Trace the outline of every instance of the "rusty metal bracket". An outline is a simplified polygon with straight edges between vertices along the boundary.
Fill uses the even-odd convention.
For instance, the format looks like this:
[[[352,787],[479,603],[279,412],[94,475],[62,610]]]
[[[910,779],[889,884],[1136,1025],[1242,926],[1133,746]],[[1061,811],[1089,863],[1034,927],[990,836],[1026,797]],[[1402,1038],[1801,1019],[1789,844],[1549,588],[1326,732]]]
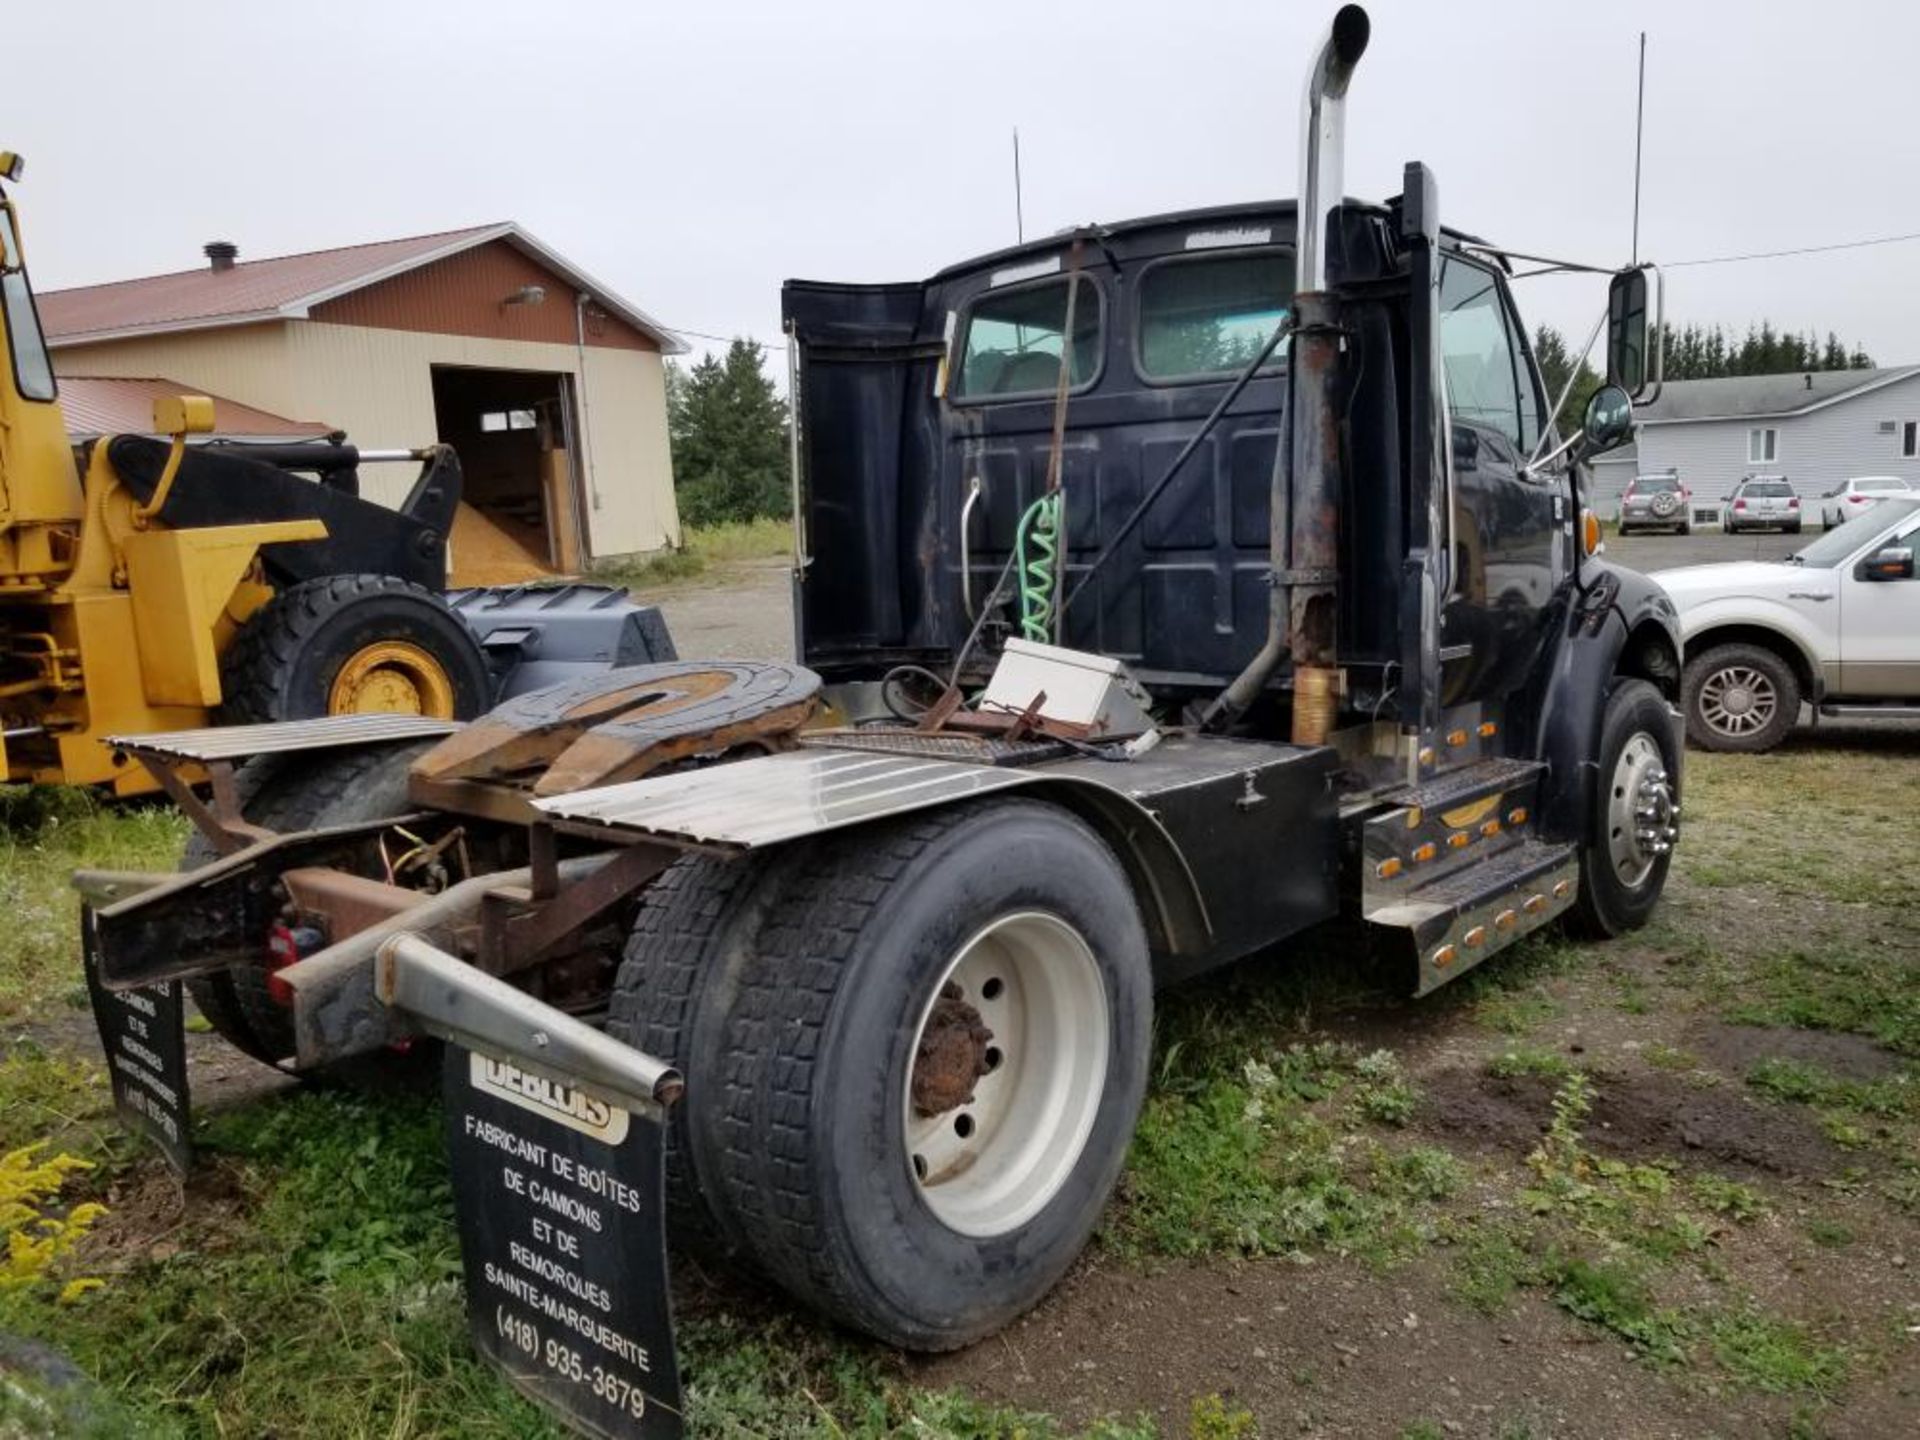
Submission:
[[[241,815],[230,762],[213,762],[207,766],[214,804],[211,809],[168,762],[151,754],[134,752],[140,763],[221,855],[231,855],[272,833],[245,822]]]
[[[498,885],[483,895],[476,962],[481,970],[494,975],[510,975],[539,963],[614,906],[632,895],[679,857],[680,852],[671,846],[641,843],[624,847],[595,872],[562,888],[557,881],[551,895],[539,894],[537,863],[533,868],[535,883],[529,886]]]

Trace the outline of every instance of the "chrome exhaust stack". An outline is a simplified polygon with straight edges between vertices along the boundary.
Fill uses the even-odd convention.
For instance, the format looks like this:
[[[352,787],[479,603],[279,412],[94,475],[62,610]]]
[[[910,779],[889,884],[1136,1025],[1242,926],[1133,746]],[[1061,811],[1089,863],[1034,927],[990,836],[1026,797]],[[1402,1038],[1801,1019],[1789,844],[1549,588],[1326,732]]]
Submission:
[[[1349,83],[1370,39],[1370,20],[1362,6],[1349,4],[1339,10],[1309,70],[1303,91],[1296,290],[1318,294],[1327,287],[1325,234],[1328,208],[1339,206],[1344,196],[1345,98]]]
[[[1343,203],[1344,103],[1349,83],[1370,38],[1370,20],[1360,5],[1341,7],[1307,72],[1302,105],[1301,172],[1297,206],[1296,279],[1289,358],[1289,420],[1271,478],[1270,601],[1268,634],[1262,648],[1204,714],[1203,727],[1232,722],[1256,701],[1279,664],[1291,653],[1294,664],[1292,740],[1297,744],[1324,744],[1334,727],[1338,710],[1337,628],[1338,506],[1342,475],[1341,420],[1336,396],[1342,344],[1336,304],[1327,292],[1328,219]]]

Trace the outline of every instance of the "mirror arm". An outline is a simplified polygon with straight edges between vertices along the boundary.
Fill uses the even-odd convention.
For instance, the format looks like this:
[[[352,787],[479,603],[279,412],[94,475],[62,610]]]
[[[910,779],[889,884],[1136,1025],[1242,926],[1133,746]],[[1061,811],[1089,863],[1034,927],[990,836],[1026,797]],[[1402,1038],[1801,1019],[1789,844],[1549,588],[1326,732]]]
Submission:
[[[1575,449],[1585,437],[1584,430],[1579,430],[1562,442],[1546,455],[1530,460],[1524,468],[1524,472],[1529,479],[1538,478],[1538,473],[1569,452]]]
[[[1554,405],[1525,469],[1530,472],[1564,452],[1570,442],[1566,442],[1550,456],[1542,456],[1541,451],[1558,422],[1571,395],[1572,389],[1579,377],[1580,371],[1608,318],[1608,310],[1604,306],[1580,353],[1573,357],[1568,378]]]

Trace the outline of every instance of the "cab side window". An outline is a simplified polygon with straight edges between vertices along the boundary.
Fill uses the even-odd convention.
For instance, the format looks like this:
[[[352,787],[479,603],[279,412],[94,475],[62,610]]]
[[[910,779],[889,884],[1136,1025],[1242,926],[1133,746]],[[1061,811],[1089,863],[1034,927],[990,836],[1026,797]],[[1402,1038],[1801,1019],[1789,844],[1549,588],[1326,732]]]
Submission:
[[[1440,286],[1440,337],[1451,411],[1454,421],[1498,434],[1523,458],[1532,449],[1540,430],[1539,404],[1528,360],[1514,330],[1494,273],[1451,256],[1444,261]]]

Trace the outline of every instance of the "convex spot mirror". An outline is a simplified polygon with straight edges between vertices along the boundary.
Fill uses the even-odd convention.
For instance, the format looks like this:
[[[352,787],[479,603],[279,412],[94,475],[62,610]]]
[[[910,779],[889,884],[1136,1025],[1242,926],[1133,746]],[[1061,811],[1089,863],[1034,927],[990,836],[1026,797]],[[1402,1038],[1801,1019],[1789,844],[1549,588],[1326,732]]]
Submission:
[[[1618,385],[1608,384],[1595,391],[1588,401],[1583,422],[1583,450],[1588,456],[1615,449],[1627,440],[1633,432],[1632,401],[1627,391]]]
[[[1877,551],[1864,562],[1862,576],[1869,580],[1912,580],[1915,575],[1915,558],[1913,549],[1909,544],[1884,547]]]
[[[1658,277],[1649,267],[1638,267],[1615,273],[1610,284],[1608,308],[1607,382],[1626,391],[1631,401],[1650,397],[1660,384]]]

